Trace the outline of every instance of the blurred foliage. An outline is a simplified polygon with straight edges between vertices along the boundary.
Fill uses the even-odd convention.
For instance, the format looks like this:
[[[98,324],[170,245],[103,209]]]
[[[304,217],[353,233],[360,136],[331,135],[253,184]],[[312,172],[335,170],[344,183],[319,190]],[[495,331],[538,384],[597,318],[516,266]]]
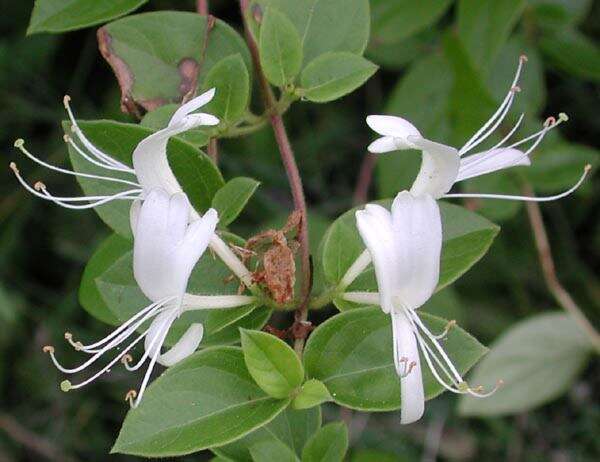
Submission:
[[[504,93],[520,51],[530,56],[515,112],[527,110],[526,127],[534,127],[546,116],[564,111],[572,117],[539,151],[530,172],[512,172],[471,182],[465,188],[486,192],[517,192],[524,175],[542,192],[554,192],[572,181],[584,159],[591,162],[598,156],[600,81],[600,2],[589,0],[508,0],[416,1],[372,0],[372,35],[366,56],[382,68],[362,89],[343,99],[326,105],[296,103],[286,119],[314,216],[313,244],[317,244],[326,224],[350,207],[358,169],[371,136],[362,116],[385,111],[408,117],[429,137],[447,142],[464,141],[476,116],[465,112],[469,108],[483,112]],[[64,331],[77,329],[83,337],[99,336],[107,329],[78,306],[77,292],[84,264],[108,232],[94,212],[71,212],[28,197],[4,169],[0,203],[0,461],[53,460],[105,461],[127,409],[121,391],[131,388],[136,378],[116,370],[80,393],[63,394],[58,388],[61,377],[41,352],[41,346],[61,340]],[[591,461],[600,459],[599,365],[592,362],[561,398],[539,409],[509,417],[481,419],[458,417],[455,396],[444,395],[429,405],[424,419],[414,426],[400,427],[397,414],[349,413],[351,461],[424,460],[457,460]],[[63,118],[62,95],[69,92],[81,118],[133,120],[119,111],[119,93],[113,74],[98,53],[94,28],[58,35],[25,36],[33,3],[2,0],[0,24],[0,144],[7,163],[17,156],[11,145],[16,137],[26,138],[32,151],[59,164],[68,160],[59,123]],[[527,316],[558,308],[543,282],[525,212],[519,204],[487,204],[479,211],[502,224],[502,232],[483,261],[453,286],[437,295],[433,313],[457,319],[487,344],[502,331]],[[591,180],[576,196],[543,207],[557,265],[558,275],[594,324],[600,324],[600,286],[595,275],[600,268],[600,182]],[[287,181],[269,128],[248,137],[220,142],[220,164],[226,178],[249,175],[262,183],[232,230],[250,234],[273,225],[273,216],[285,216],[290,204]],[[418,156],[404,155],[381,158],[370,198],[388,197],[412,179],[418,165]],[[42,179],[58,191],[72,192],[78,189],[72,180],[27,166],[24,173],[30,180]],[[239,28],[239,13],[231,0],[212,0],[211,11],[221,19]],[[171,9],[193,11],[194,1],[152,0],[139,11]],[[325,406],[324,421],[339,419],[339,408]],[[466,49],[452,52],[452,40],[462,40]],[[209,452],[181,459],[210,460]],[[580,156],[575,163],[563,160],[575,151]],[[110,461],[138,459],[112,454]],[[273,324],[289,325],[283,314]],[[326,316],[316,311],[312,317],[317,323]]]

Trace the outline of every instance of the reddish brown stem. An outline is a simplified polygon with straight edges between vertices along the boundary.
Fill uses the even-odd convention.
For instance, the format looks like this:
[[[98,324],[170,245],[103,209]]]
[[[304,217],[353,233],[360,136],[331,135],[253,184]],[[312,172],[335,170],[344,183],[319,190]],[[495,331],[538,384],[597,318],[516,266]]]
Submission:
[[[218,162],[218,146],[217,139],[215,138],[211,138],[208,143],[207,150],[208,155],[213,161],[216,165]]]
[[[363,159],[359,172],[354,194],[353,201],[354,205],[360,205],[366,203],[368,198],[368,193],[372,180],[373,173],[376,162],[376,155],[368,152]]]
[[[196,5],[196,9],[199,14],[205,16],[209,14],[208,0],[197,0]]]
[[[538,256],[546,284],[550,292],[565,311],[571,315],[574,320],[580,327],[583,332],[587,335],[596,351],[600,353],[600,336],[594,327],[586,317],[568,292],[562,285],[558,279],[550,245],[539,206],[536,202],[527,202],[527,212],[534,237]],[[522,188],[525,195],[534,196],[532,188],[526,183]]]
[[[277,142],[281,157],[289,182],[295,209],[301,211],[302,217],[298,238],[300,245],[301,271],[301,286],[300,303],[297,309],[295,323],[300,325],[306,324],[308,312],[308,300],[310,293],[310,256],[307,217],[307,210],[302,181],[282,118],[277,109],[277,101],[261,67],[258,47],[248,26],[246,15],[249,4],[249,0],[240,0],[241,11],[244,24],[245,36],[249,47],[260,86],[266,110],[270,115],[269,119]],[[305,335],[296,339],[294,346],[295,350],[300,356],[303,350],[307,329],[300,329]]]

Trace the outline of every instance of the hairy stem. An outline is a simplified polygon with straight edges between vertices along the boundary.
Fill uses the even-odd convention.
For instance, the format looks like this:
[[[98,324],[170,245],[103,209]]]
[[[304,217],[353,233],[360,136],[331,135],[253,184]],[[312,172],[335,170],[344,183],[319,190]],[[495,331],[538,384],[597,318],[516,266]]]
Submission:
[[[218,148],[217,139],[212,137],[209,141],[207,148],[207,153],[208,155],[216,165],[218,162]]]
[[[538,256],[546,284],[551,293],[562,308],[569,313],[582,330],[589,338],[595,350],[600,353],[600,336],[593,326],[583,313],[571,296],[563,286],[558,279],[550,245],[540,209],[539,205],[534,202],[526,202],[528,216],[534,237]],[[534,196],[533,191],[529,184],[525,183],[522,189],[525,195]]]
[[[298,237],[300,247],[301,269],[301,285],[300,302],[296,312],[296,318],[295,325],[300,326],[306,323],[308,312],[308,300],[310,293],[310,256],[307,219],[307,209],[302,182],[291,145],[279,110],[277,101],[261,67],[258,46],[248,26],[246,18],[246,12],[249,6],[249,0],[240,0],[241,11],[244,24],[245,36],[250,50],[260,86],[266,111],[269,115],[269,119],[277,142],[281,157],[289,182],[295,209],[300,211],[302,215]],[[296,352],[301,356],[305,341],[306,329],[297,329],[298,332],[305,332],[296,339],[294,346]]]

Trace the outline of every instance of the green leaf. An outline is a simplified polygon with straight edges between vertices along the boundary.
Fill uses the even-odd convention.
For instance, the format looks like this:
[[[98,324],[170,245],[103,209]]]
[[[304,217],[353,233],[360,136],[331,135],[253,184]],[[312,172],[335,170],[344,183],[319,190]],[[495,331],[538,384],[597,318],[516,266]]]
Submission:
[[[311,437],[302,451],[302,462],[342,462],[347,451],[349,442],[348,439],[348,432],[345,423],[341,422],[334,422],[324,426]]]
[[[250,78],[248,70],[240,54],[236,54],[225,58],[214,65],[207,75],[204,84],[204,89],[216,88],[215,98],[202,110],[218,117],[226,124],[230,124],[239,120],[246,112],[250,98]]]
[[[459,206],[443,202],[439,202],[442,217],[443,239],[440,278],[437,291],[448,285],[460,277],[486,253],[498,232],[499,228],[484,218]],[[355,208],[345,213],[332,224],[323,239],[322,263],[325,278],[331,285],[336,286],[359,255],[364,251],[365,247],[358,233],[355,218]],[[373,269],[371,264],[346,290],[353,291],[377,291],[377,286]],[[389,208],[391,204],[391,200],[377,202],[383,206]],[[334,301],[342,309],[346,306],[338,300]]]
[[[136,9],[149,0],[72,0],[68,1],[62,0],[36,0],[33,9],[29,25],[26,34],[45,32],[57,33],[79,29],[103,23],[124,15]]]
[[[250,55],[244,41],[236,31],[221,20],[216,20],[212,28],[207,31],[207,18],[196,13],[172,11],[159,11],[130,16],[108,24],[98,31],[100,46],[104,56],[115,71],[119,80],[123,97],[127,97],[146,110],[152,110],[164,104],[181,101],[183,97],[205,87],[205,81],[212,68],[225,58],[230,56],[241,55],[248,70],[252,69]]]
[[[396,43],[411,36],[436,22],[447,10],[452,3],[452,0],[422,0],[418,1],[410,0],[371,0],[371,9],[372,39],[378,43]]]
[[[253,462],[270,462],[274,461],[289,462],[299,462],[299,460],[295,453],[287,446],[278,440],[272,440],[268,441],[262,441],[257,443],[249,448]]]
[[[475,369],[470,382],[480,384],[486,387],[493,386],[500,378],[505,382],[496,393],[485,399],[478,399],[462,396],[459,407],[461,414],[473,416],[493,416],[519,413],[533,409],[556,398],[565,392],[577,377],[586,363],[591,349],[590,343],[574,321],[566,314],[557,312],[537,315],[518,323],[505,333],[492,345],[489,354]]]
[[[600,48],[594,41],[575,30],[566,30],[559,33],[544,37],[539,41],[541,51],[554,66],[574,76],[592,80],[596,82],[600,82]]]
[[[284,398],[289,396],[294,390],[300,386],[304,378],[304,369],[297,355],[286,343],[274,336],[265,332],[241,330],[241,340],[244,357],[248,370],[258,385],[268,394],[276,398]]]
[[[330,394],[325,385],[317,379],[312,379],[307,381],[302,385],[299,394],[292,400],[292,407],[295,409],[305,409],[312,408],[332,399]]]
[[[149,386],[139,406],[128,413],[112,452],[149,457],[163,457],[189,454],[209,447],[221,445],[238,439],[269,422],[287,407],[289,400],[278,400],[268,397],[255,383],[245,367],[242,350],[232,347],[217,347],[196,353],[168,369]]]
[[[513,27],[519,18],[526,4],[526,0],[460,0],[458,4],[458,33],[465,46],[467,51],[479,69],[486,69],[491,63],[506,41]]]
[[[407,462],[415,459],[411,459],[406,455],[402,458],[398,458],[397,455],[379,451],[371,449],[366,449],[355,452],[353,451],[352,455],[351,462]]]
[[[113,234],[104,240],[92,256],[86,265],[82,278],[79,290],[79,300],[84,309],[93,316],[102,321],[109,324],[115,325],[119,325],[119,320],[102,299],[101,295],[96,286],[95,279],[103,273],[120,257],[131,250],[131,242],[116,234]]]
[[[140,123],[141,126],[149,128],[153,130],[159,130],[167,126],[171,118],[175,112],[180,106],[179,104],[165,104],[145,114]],[[188,142],[196,147],[202,147],[208,144],[209,138],[209,129],[197,128],[176,135],[176,137]]]
[[[406,73],[398,82],[391,94],[383,113],[401,116],[409,120],[428,138],[443,142],[449,142],[451,128],[448,115],[449,107],[449,97],[453,82],[452,71],[444,56],[430,54],[412,64]],[[377,157],[377,184],[380,197],[392,197],[399,191],[410,188],[419,170],[421,162],[421,152],[411,150],[393,153]]]
[[[249,11],[256,11],[253,5],[259,5],[258,11],[266,11],[267,7],[272,7],[283,13],[294,25],[302,40],[301,44],[304,58],[304,65],[324,53],[335,51],[346,51],[361,55],[366,47],[369,37],[370,21],[369,0],[254,0]],[[256,26],[257,15],[250,14],[248,19]]]
[[[291,21],[283,14],[274,8],[267,8],[262,23],[260,30],[259,50],[260,54],[260,62],[266,77],[274,85],[281,87],[292,84],[296,76],[301,70],[303,56],[301,39]]]
[[[359,87],[375,73],[377,69],[376,65],[358,55],[347,52],[335,52],[321,55],[306,66],[301,75],[301,84],[303,96],[307,99],[314,102],[328,102],[339,98],[353,91]]]
[[[253,179],[244,177],[237,177],[227,182],[215,195],[212,202],[212,207],[218,211],[219,215],[219,227],[225,227],[235,220],[242,211],[260,184],[259,182]]]
[[[179,183],[195,208],[201,213],[208,209],[215,194],[224,184],[221,174],[209,157],[189,144],[178,139],[171,139],[167,148],[169,163]],[[153,132],[137,125],[102,120],[100,121],[78,121],[79,126],[94,145],[105,153],[127,165],[132,166],[132,153],[139,142]],[[122,236],[131,238],[129,211],[131,205],[130,201],[114,201],[94,209],[104,222]],[[132,175],[112,171],[108,172],[104,169],[88,162],[69,145],[70,160],[75,171],[130,180],[136,180]],[[110,195],[125,190],[123,186],[115,183],[93,179],[78,177],[78,181],[86,195]],[[69,122],[63,122],[63,129],[70,134]]]
[[[230,309],[213,309],[186,311],[173,323],[166,340],[167,344],[173,345],[192,323],[203,323],[205,330],[202,346],[237,342],[239,338],[238,327],[261,328],[271,311],[264,309],[256,310],[254,304],[242,307]],[[103,304],[107,306],[113,316],[123,322],[151,303],[141,291],[133,275],[133,264],[132,245],[129,241],[129,248],[124,252],[111,254],[115,260],[103,262],[104,272],[95,276],[94,283]],[[214,259],[210,252],[206,252],[196,265],[189,280],[187,292],[199,295],[232,295],[237,293],[237,285],[233,283],[226,285],[224,281],[231,271],[218,259]],[[260,311],[252,316],[253,311]]]
[[[295,410],[288,408],[267,424],[241,439],[227,445],[210,449],[216,454],[224,458],[238,462],[253,462],[253,455],[257,452],[256,448],[251,456],[250,448],[264,443],[276,441],[288,447],[299,456],[307,440],[321,427],[321,411],[319,407],[305,410]]]
[[[543,28],[559,29],[568,26],[572,26],[577,24],[585,19],[592,5],[592,0],[528,0],[528,4],[531,8],[535,22]]]
[[[399,379],[396,373],[393,360],[392,332],[390,317],[377,307],[355,309],[338,314],[319,326],[309,337],[304,354],[304,362],[308,377],[320,379],[327,387],[336,403],[342,406],[364,411],[390,411],[399,409],[401,405]],[[443,347],[457,369],[463,374],[484,355],[487,349],[468,333],[457,326],[449,331]],[[433,376],[422,358],[421,365],[426,399],[430,399],[442,393],[444,389]],[[447,324],[446,320],[421,312],[419,317],[432,332],[441,332]]]

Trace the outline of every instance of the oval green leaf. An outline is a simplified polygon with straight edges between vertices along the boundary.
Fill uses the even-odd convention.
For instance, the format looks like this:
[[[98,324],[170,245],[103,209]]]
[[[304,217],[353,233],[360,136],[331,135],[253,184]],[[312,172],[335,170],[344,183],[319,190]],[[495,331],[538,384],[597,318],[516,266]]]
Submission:
[[[294,79],[301,69],[302,61],[302,48],[301,39],[293,24],[285,15],[274,8],[269,7],[266,11],[260,29],[259,49],[260,55],[260,61],[264,74],[271,83],[280,87],[293,83]]]
[[[184,455],[210,447],[222,445],[238,439],[269,422],[285,409],[290,400],[277,400],[268,396],[256,385],[246,369],[241,349],[232,347],[217,347],[198,352],[170,368],[149,386],[139,407],[129,411],[112,452],[149,457],[162,457]]]
[[[215,195],[212,202],[212,207],[218,211],[219,215],[219,227],[225,227],[235,220],[242,211],[260,184],[259,182],[251,178],[243,177],[237,177],[227,182]]]
[[[328,102],[339,98],[353,91],[359,87],[375,73],[378,67],[361,56],[347,52],[332,52],[320,56],[308,64],[302,72],[300,81],[304,98],[314,102]]]
[[[209,157],[191,145],[179,139],[170,139],[167,149],[169,163],[179,183],[196,210],[202,212],[208,209],[215,194],[224,184],[221,174]],[[153,132],[146,128],[132,124],[103,121],[78,121],[79,126],[92,143],[105,153],[127,165],[132,166],[132,153],[139,142]],[[129,212],[131,204],[129,201],[113,201],[94,209],[106,224],[122,236],[131,239]],[[69,153],[72,166],[75,171],[136,181],[134,176],[118,172],[108,171],[86,161],[69,144]],[[122,185],[110,182],[87,178],[78,177],[78,181],[86,195],[110,195],[125,190]],[[63,126],[66,133],[70,133],[70,124],[64,121]]]
[[[485,399],[478,399],[462,396],[459,407],[461,414],[472,416],[494,416],[521,413],[535,408],[559,396],[566,391],[576,378],[586,363],[591,349],[590,343],[577,325],[567,314],[557,312],[538,315],[518,323],[500,337],[491,347],[490,353],[474,370],[471,381],[484,386],[493,386],[500,378],[504,383],[495,394]]]
[[[238,462],[253,462],[253,456],[262,443],[267,443],[276,441],[286,446],[299,457],[303,448],[308,440],[321,426],[321,411],[319,407],[305,410],[295,410],[288,408],[267,424],[241,439],[227,445],[211,449],[214,453],[221,457]],[[251,455],[251,447],[255,449]]]
[[[134,15],[115,21],[100,29],[98,33],[100,48],[104,57],[114,70],[121,87],[122,97],[149,111],[167,103],[180,102],[183,98],[203,88],[208,74],[215,65],[228,56],[241,55],[247,68],[252,70],[250,55],[244,41],[236,31],[224,22],[217,19],[211,28],[207,24],[207,17],[189,12],[167,11],[160,11]]]
[[[299,394],[292,400],[292,407],[295,409],[305,409],[312,408],[332,399],[330,394],[325,385],[321,381],[314,379],[310,379],[302,385]]]
[[[342,462],[347,451],[349,442],[348,439],[348,431],[344,422],[334,422],[324,426],[311,437],[302,451],[302,462]]]
[[[252,331],[241,329],[241,342],[247,367],[250,373],[258,385],[268,394],[276,398],[286,398],[297,388],[301,385],[304,377],[304,369],[296,353],[284,342],[278,338],[265,332]]]
[[[392,411],[400,408],[400,384],[393,362],[392,335],[390,318],[377,307],[350,310],[339,314],[329,319],[315,330],[309,338],[304,355],[304,363],[308,376],[322,381],[327,387],[336,403],[349,408],[365,411]],[[453,327],[442,345],[458,370],[464,374],[486,353],[487,349],[468,333],[458,327]],[[423,379],[426,399],[430,399],[440,394],[444,389],[435,379],[427,367],[426,363],[422,358]],[[442,332],[448,321],[425,313],[419,313],[422,320],[432,332]]]
[[[149,0],[73,0],[69,1],[61,0],[36,0],[33,9],[29,25],[26,34],[45,32],[57,33],[79,29],[103,23],[124,15],[138,8]]]

